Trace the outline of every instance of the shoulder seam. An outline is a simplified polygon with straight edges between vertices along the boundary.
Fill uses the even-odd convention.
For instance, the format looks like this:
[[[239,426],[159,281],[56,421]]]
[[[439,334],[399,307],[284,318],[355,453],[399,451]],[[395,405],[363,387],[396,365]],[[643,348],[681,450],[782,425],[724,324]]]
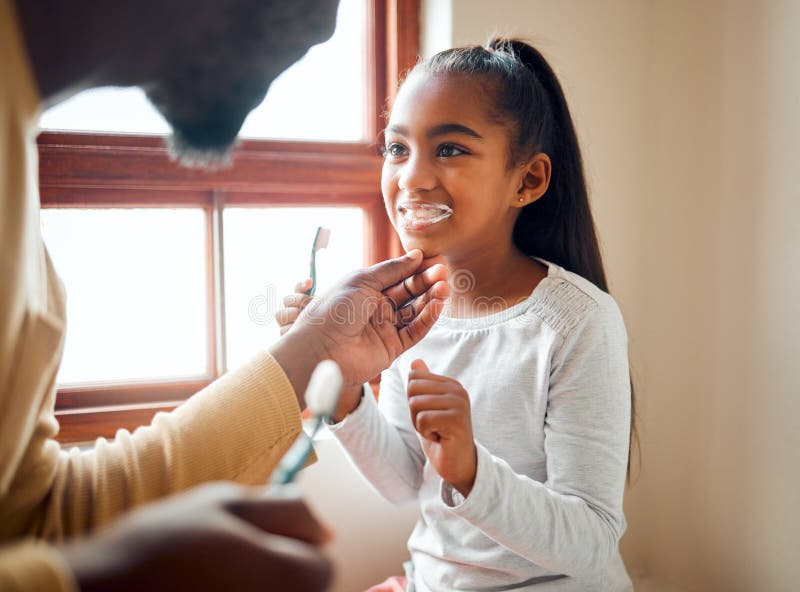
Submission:
[[[596,309],[599,305],[598,301],[574,284],[563,278],[557,278],[548,288],[542,298],[536,299],[531,308],[531,312],[539,317],[559,335],[564,339],[575,328],[590,310]]]

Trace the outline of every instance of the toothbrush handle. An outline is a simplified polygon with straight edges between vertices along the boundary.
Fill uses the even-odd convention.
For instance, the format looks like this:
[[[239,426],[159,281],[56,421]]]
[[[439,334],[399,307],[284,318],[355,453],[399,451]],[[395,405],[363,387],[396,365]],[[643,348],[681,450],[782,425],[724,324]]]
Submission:
[[[320,428],[322,422],[322,418],[317,418],[314,424],[310,437],[302,430],[291,447],[285,454],[270,478],[270,485],[287,484],[293,481],[295,476],[305,465],[313,449],[312,443],[314,436]]]
[[[299,471],[304,465],[308,458],[312,449],[310,438],[303,432],[298,437],[295,442],[282,459],[270,478],[270,484],[287,484],[291,482]]]
[[[313,296],[315,292],[316,286],[316,274],[315,255],[316,253],[314,249],[312,249],[310,261],[310,265],[309,274],[312,282],[310,288],[304,293],[309,296]]]

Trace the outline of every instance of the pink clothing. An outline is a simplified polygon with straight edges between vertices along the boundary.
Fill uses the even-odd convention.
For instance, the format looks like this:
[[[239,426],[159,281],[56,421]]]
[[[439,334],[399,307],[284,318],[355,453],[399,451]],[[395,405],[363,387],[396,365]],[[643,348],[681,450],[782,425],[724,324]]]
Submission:
[[[392,576],[383,582],[369,588],[366,592],[405,592],[407,585],[407,578],[404,576]]]

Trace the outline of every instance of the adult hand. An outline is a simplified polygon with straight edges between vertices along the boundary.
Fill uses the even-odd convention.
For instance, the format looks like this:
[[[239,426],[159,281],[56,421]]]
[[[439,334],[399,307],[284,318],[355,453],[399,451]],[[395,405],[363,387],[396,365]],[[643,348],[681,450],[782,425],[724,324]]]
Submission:
[[[68,544],[62,551],[82,592],[105,590],[125,591],[190,590],[234,590],[242,592],[270,589],[285,591],[321,591],[327,589],[332,574],[330,563],[316,547],[326,541],[329,535],[293,490],[243,487],[227,483],[216,483],[197,488],[186,493],[138,510],[94,536]]]
[[[421,340],[437,320],[449,295],[448,272],[441,259],[423,260],[421,251],[414,250],[402,257],[383,262],[353,274],[323,297],[313,299],[294,322],[294,326],[270,350],[283,368],[293,385],[303,406],[302,394],[313,369],[322,359],[334,359],[343,372],[345,390],[350,392],[389,366],[395,358]]]
[[[411,365],[407,389],[412,423],[422,438],[422,447],[428,459],[439,475],[463,495],[468,496],[474,484],[477,468],[477,454],[471,423],[471,408],[468,394],[460,383],[450,378],[432,373],[422,360],[414,360]]]

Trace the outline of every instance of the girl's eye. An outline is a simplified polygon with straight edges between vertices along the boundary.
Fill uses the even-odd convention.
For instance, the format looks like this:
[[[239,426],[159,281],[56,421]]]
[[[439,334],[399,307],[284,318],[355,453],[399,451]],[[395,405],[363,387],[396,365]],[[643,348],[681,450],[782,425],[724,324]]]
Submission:
[[[401,144],[397,143],[390,143],[384,147],[384,152],[385,156],[395,158],[400,157],[405,155],[406,151],[405,147]]]
[[[443,144],[437,148],[437,157],[451,157],[466,154],[466,151],[460,148],[453,144]]]

